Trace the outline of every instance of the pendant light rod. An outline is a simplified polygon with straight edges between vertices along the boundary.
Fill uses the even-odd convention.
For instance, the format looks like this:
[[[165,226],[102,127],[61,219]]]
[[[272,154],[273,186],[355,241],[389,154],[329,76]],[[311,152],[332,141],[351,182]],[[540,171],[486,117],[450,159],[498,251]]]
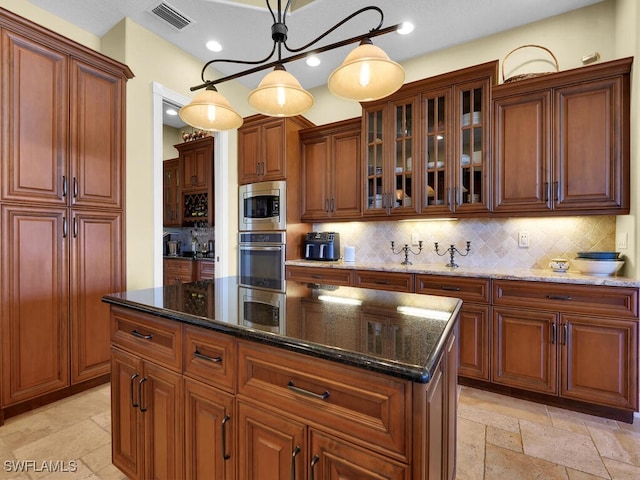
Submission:
[[[280,8],[280,0],[278,0],[278,19],[272,27],[272,38],[274,42],[273,47],[268,56],[261,60],[253,61],[226,59],[215,59],[208,62],[203,67],[201,76],[203,83],[189,88],[193,91],[222,83],[304,58],[311,54],[318,54],[368,39],[397,31],[403,24],[398,24],[385,28],[381,28],[383,21],[383,13],[381,9],[375,6],[364,7],[345,18],[307,44],[299,48],[290,48],[286,45],[287,33],[287,28],[284,22],[282,14]],[[381,18],[378,26],[372,29],[367,33],[287,57],[281,59],[281,48],[283,44],[287,51],[294,53],[305,49],[313,45],[348,21],[364,12],[372,10],[378,12]],[[224,62],[248,65],[258,65],[252,68],[214,80],[205,80],[204,76],[206,68],[216,62]],[[272,57],[278,49],[278,59],[268,63],[264,63]],[[289,1],[285,9],[285,14],[289,6]],[[272,17],[276,17],[271,10]]]

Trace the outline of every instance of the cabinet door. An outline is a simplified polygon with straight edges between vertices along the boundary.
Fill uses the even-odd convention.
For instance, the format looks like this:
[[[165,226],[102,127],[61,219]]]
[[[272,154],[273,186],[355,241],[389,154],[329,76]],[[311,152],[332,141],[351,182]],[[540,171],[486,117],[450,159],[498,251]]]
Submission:
[[[180,215],[181,211],[180,204],[181,195],[180,184],[180,171],[178,158],[171,160],[167,160],[163,162],[163,226],[168,227],[177,226],[181,226],[181,220]]]
[[[540,312],[498,307],[494,307],[493,314],[493,349],[492,382],[500,384],[550,394],[558,394],[557,379],[557,349],[556,314],[549,312]]]
[[[186,454],[185,465],[186,480],[206,479],[231,480],[235,478],[235,464],[237,460],[237,455],[234,448],[235,442],[234,428],[235,420],[233,416],[233,396],[222,392],[217,389],[185,377],[185,450]]]
[[[152,363],[144,362],[144,376],[139,382],[139,409],[142,416],[142,423],[144,430],[144,478],[150,478],[162,480],[173,480],[184,477],[184,416],[182,379],[181,375]]]
[[[213,157],[213,147],[212,138],[210,137],[203,140],[197,140],[181,145],[185,148],[180,148],[180,159],[182,167],[182,176],[183,180],[182,191],[188,191],[195,190],[200,191],[208,189],[212,181]]]
[[[339,439],[328,436],[312,429],[310,433],[311,455],[310,463],[311,477],[326,480],[409,480],[409,468],[403,464],[362,449],[352,444]]]
[[[362,160],[364,169],[363,176],[365,182],[364,191],[364,199],[363,214],[376,216],[386,215],[388,195],[385,191],[384,176],[385,142],[386,141],[384,125],[387,117],[384,103],[366,109],[363,113],[363,126],[364,156]]]
[[[331,193],[329,183],[331,163],[330,158],[331,138],[327,136],[308,138],[302,140],[302,197],[303,201],[302,210],[302,220],[308,220],[329,219]],[[350,178],[351,187],[353,191],[353,178]]]
[[[494,200],[493,211],[500,212],[545,211],[551,208],[551,190],[553,186],[550,182],[551,168],[551,96],[549,90],[530,94],[494,99],[494,146],[493,151],[494,173]]]
[[[143,435],[138,421],[139,405],[139,392],[138,387],[142,372],[142,362],[139,358],[116,349],[112,349],[111,364],[111,396],[112,438],[112,458],[113,464],[132,480],[143,480]]]
[[[562,315],[562,369],[561,396],[608,406],[636,410],[638,406],[638,393],[637,389],[638,379],[638,325],[636,320],[620,320],[572,315]]]
[[[554,91],[555,118],[554,122],[555,168],[554,191],[555,208],[559,210],[580,210],[591,211],[628,207],[628,200],[623,193],[622,186],[626,180],[622,166],[625,137],[623,133],[628,126],[625,114],[626,108],[624,104],[622,77],[608,79],[559,88]]]
[[[280,480],[303,479],[307,478],[307,466],[305,460],[307,455],[306,432],[305,425],[272,412],[268,412],[260,408],[238,401],[238,442],[240,456],[238,466],[238,478],[245,480],[257,480],[261,479]],[[316,478],[329,478],[319,476]]]
[[[332,217],[336,219],[361,218],[361,162],[360,158],[361,152],[360,138],[361,134],[359,121],[358,128],[335,134],[331,142],[331,154],[332,160],[331,171],[331,189],[330,205]]]
[[[259,125],[252,124],[250,125],[245,125],[238,129],[238,164],[239,168],[238,179],[239,184],[253,183],[259,181],[259,174],[261,166],[261,129]]]
[[[1,317],[2,341],[2,405],[6,406],[64,388],[69,385],[69,376],[68,245],[69,229],[66,209],[26,207],[2,205],[1,210],[2,241],[1,245],[2,263]]]
[[[464,304],[460,313],[459,324],[459,357],[458,374],[463,377],[476,378],[482,380],[489,381],[489,356],[490,326],[489,307],[470,304]]]
[[[286,179],[286,159],[287,147],[285,138],[286,128],[284,119],[272,119],[261,126],[262,131],[261,136],[262,147],[261,151],[262,161],[261,181],[282,180]]]
[[[70,230],[71,243],[70,266],[71,291],[70,302],[71,328],[71,384],[76,383],[109,373],[110,340],[110,314],[109,305],[101,301],[103,295],[124,290],[123,265],[123,233],[122,214],[117,212],[82,211],[73,209]]]
[[[74,59],[71,66],[70,91],[70,179],[69,192],[71,205],[123,208],[122,194],[124,170],[123,166],[124,150],[123,114],[124,110],[124,80]]]
[[[67,180],[66,163],[68,147],[69,108],[68,103],[68,57],[12,32],[2,29],[2,72],[0,101],[2,113],[0,164],[2,180],[0,197],[4,200],[26,201],[62,205],[66,203],[65,193]]]
[[[392,126],[392,149],[389,160],[387,170],[390,180],[386,189],[388,193],[388,203],[389,213],[394,215],[409,214],[415,214],[420,200],[419,181],[420,163],[418,153],[418,134],[416,130],[419,116],[418,97],[412,96],[408,98],[391,102],[389,106],[392,114],[391,128]]]
[[[490,80],[486,79],[459,84],[454,87],[456,122],[460,122],[456,131],[458,136],[455,146],[454,153],[455,174],[453,178],[453,196],[456,211],[460,213],[467,212],[476,214],[489,211],[490,197],[490,156],[488,155],[490,139]]]

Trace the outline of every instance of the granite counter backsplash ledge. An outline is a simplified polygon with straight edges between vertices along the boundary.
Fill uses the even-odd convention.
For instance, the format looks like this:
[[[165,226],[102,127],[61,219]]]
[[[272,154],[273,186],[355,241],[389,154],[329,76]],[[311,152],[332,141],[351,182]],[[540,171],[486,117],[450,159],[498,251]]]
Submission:
[[[589,275],[568,271],[564,273],[556,273],[551,270],[535,269],[520,269],[495,267],[491,268],[465,267],[452,268],[442,265],[412,265],[404,266],[399,264],[355,262],[328,261],[290,260],[285,265],[308,267],[351,269],[392,272],[401,272],[419,274],[431,274],[509,280],[521,280],[578,284],[628,287],[640,287],[640,280],[635,278],[619,276],[605,276]]]

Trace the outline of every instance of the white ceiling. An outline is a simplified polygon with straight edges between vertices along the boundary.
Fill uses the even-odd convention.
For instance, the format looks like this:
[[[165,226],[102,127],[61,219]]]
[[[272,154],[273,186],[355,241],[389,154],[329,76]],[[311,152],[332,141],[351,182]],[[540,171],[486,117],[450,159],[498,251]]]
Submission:
[[[589,5],[598,3],[603,0],[378,0],[292,0],[292,11],[286,18],[289,46],[295,48],[304,45],[353,12],[368,5],[376,5],[384,11],[384,28],[408,20],[416,26],[411,35],[401,36],[393,33],[374,38],[373,42],[385,50],[392,59],[399,62]],[[98,36],[102,36],[123,18],[127,17],[205,62],[217,58],[226,58],[255,61],[266,57],[272,48],[271,32],[272,18],[263,0],[28,0],[33,4],[58,16]],[[352,45],[321,54],[321,66],[310,68],[302,60],[286,64],[286,68],[308,89],[325,84],[328,77],[354,46]],[[364,33],[378,25],[380,16],[375,12],[367,12],[348,22],[319,42],[316,46],[322,46]],[[163,1],[193,22],[181,30],[176,29],[150,11]],[[215,63],[215,69],[227,76],[250,67],[231,63]],[[266,71],[237,79],[249,88],[255,88]],[[221,53],[211,53],[204,45],[209,40],[216,40],[224,46]],[[209,68],[204,77],[209,80],[219,78]],[[271,0],[272,8],[277,12],[279,0]],[[199,78],[193,78],[193,84],[201,83]],[[283,51],[282,58],[292,55]],[[286,6],[286,0],[281,0],[282,8]]]

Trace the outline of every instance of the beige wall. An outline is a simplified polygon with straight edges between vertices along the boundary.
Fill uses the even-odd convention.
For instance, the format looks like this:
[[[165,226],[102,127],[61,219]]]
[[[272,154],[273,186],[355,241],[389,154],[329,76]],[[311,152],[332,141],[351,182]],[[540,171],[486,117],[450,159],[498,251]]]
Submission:
[[[0,0],[0,5],[94,49],[100,50],[127,64],[136,76],[127,84],[127,280],[129,290],[153,285],[153,253],[149,246],[153,241],[153,168],[152,81],[185,96],[193,96],[188,87],[199,82],[201,62],[129,20],[124,20],[101,40],[31,5],[28,1]],[[551,49],[558,58],[561,70],[578,67],[583,54],[599,51],[603,61],[636,54],[639,50],[638,30],[639,24],[637,0],[608,0],[603,3],[435,53],[405,63],[408,81],[495,59],[502,59],[513,47],[527,43],[541,44]],[[336,99],[324,88],[317,88],[312,91],[316,98],[315,107],[305,116],[317,124],[358,116],[361,112],[359,104]],[[225,199],[232,220],[236,215],[236,133],[229,131],[227,155],[220,159],[226,170],[225,182],[230,186]],[[618,229],[628,232],[631,248],[625,252],[635,265],[637,228],[636,213],[639,200],[633,192],[632,215],[617,218]],[[252,113],[246,102],[247,89],[234,82],[221,85],[220,90],[244,117]],[[632,134],[640,133],[637,119],[639,81],[634,75],[632,110]],[[638,150],[635,139],[638,135],[632,135],[632,184],[637,186],[640,174],[637,167]],[[226,230],[229,244],[235,243],[233,220]]]

